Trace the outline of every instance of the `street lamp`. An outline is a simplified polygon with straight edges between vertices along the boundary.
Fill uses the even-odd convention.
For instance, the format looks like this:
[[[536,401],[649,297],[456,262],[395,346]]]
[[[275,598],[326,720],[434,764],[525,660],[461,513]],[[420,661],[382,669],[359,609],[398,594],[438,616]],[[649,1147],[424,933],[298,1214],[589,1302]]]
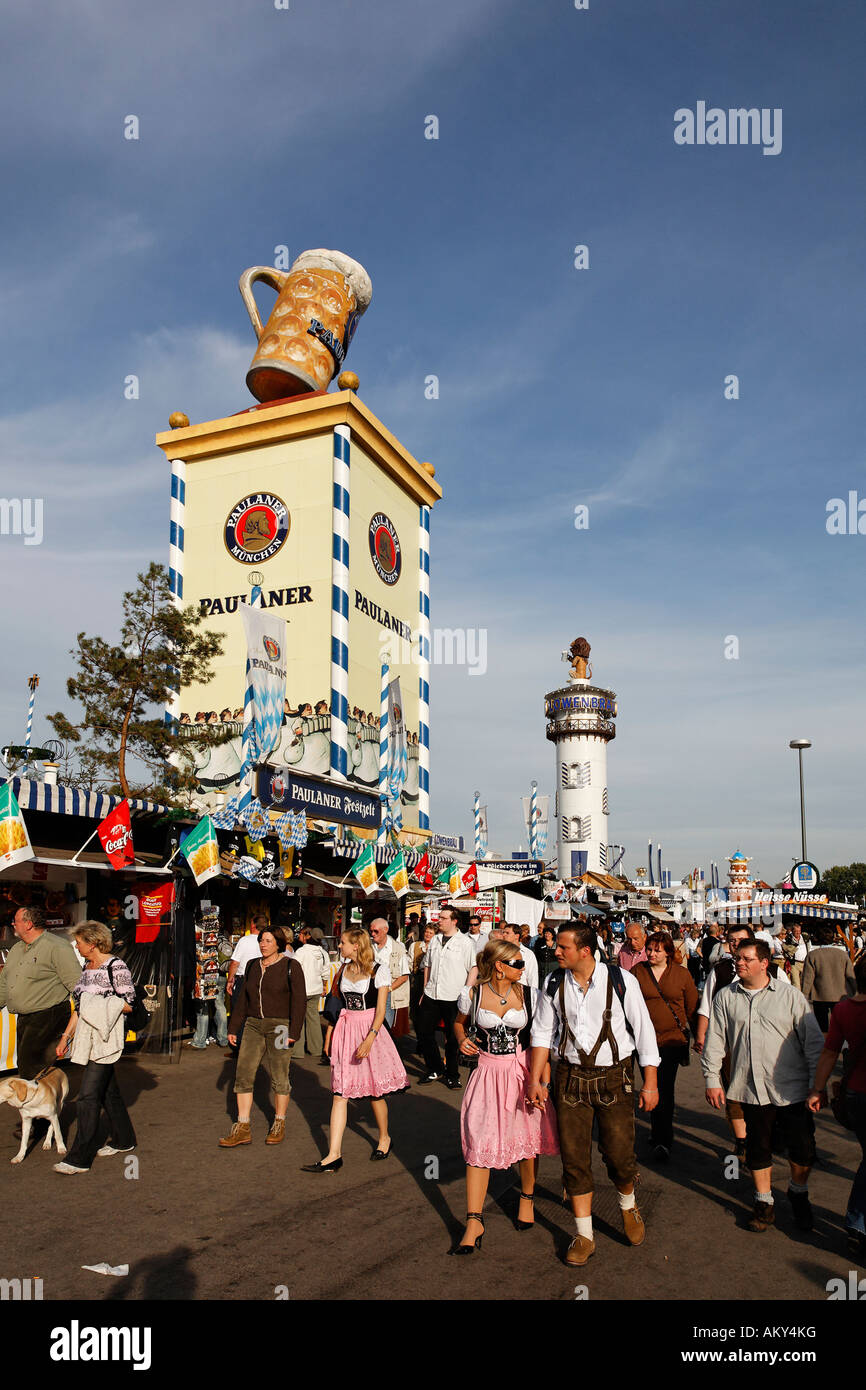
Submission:
[[[802,861],[806,862],[807,856],[805,822],[804,791],[802,754],[804,749],[812,747],[811,741],[807,739],[794,739],[789,742],[789,748],[798,750],[800,795]]]

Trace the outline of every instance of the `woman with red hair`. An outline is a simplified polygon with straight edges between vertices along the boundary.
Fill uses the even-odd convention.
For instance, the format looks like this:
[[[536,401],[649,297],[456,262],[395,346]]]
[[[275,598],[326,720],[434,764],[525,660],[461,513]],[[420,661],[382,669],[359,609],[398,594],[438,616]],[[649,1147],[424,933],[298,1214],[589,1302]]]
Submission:
[[[653,1158],[663,1162],[669,1160],[673,1139],[673,1122],[676,1078],[679,1066],[689,1064],[689,1031],[694,1025],[699,996],[690,972],[675,960],[675,945],[670,935],[659,931],[648,935],[645,945],[647,959],[634,966],[632,972],[639,984],[655,1030],[661,1061],[658,1071],[659,1102],[651,1114],[651,1142]]]

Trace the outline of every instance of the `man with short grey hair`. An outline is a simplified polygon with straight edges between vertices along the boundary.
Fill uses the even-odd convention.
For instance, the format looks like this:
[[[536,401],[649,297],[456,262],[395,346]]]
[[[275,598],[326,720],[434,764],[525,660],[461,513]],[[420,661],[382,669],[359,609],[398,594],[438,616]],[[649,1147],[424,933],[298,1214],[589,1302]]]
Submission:
[[[391,986],[386,1007],[385,1022],[390,1031],[393,1026],[398,1008],[408,1008],[409,1002],[408,982],[409,978],[409,965],[405,949],[400,941],[390,936],[387,919],[377,918],[370,922],[369,929],[374,946],[374,952],[377,964],[387,967],[391,977]]]
[[[646,938],[646,930],[642,922],[636,919],[632,919],[627,922],[625,929],[626,942],[621,948],[617,957],[617,964],[621,969],[631,972],[636,964],[647,959],[645,950]]]
[[[71,944],[66,938],[46,930],[42,911],[34,906],[19,908],[13,920],[13,929],[18,940],[9,952],[5,966],[0,973],[0,1006],[16,1016],[17,1072],[23,1080],[33,1080],[42,1068],[55,1059],[56,1046],[70,1019],[70,995],[81,974],[82,968]]]

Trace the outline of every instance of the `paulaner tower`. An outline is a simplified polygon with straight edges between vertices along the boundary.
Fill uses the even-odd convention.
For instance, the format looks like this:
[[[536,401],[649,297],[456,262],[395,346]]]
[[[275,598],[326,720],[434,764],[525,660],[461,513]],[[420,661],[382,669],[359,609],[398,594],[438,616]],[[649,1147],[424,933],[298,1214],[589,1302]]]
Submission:
[[[607,745],[615,736],[616,692],[590,684],[592,668],[587,664],[591,645],[583,638],[577,638],[563,657],[572,663],[567,685],[545,695],[546,735],[556,746],[556,758],[558,870],[561,879],[574,878],[588,870],[606,871],[609,840],[607,762]]]

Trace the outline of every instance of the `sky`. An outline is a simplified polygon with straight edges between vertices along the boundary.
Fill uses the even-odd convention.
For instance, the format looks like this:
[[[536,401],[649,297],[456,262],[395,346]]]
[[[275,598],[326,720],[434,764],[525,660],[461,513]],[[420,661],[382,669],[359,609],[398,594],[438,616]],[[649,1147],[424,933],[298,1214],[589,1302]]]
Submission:
[[[63,706],[75,632],[115,634],[121,596],[151,559],[168,562],[167,464],[152,438],[180,408],[196,423],[252,404],[243,380],[255,345],[235,283],[245,266],[274,263],[274,248],[336,247],[364,263],[374,295],[347,357],[365,403],[418,459],[432,461],[444,493],[432,520],[431,624],[487,631],[487,672],[441,665],[431,672],[431,816],[433,828],[471,838],[473,790],[488,804],[491,846],[506,853],[525,842],[520,800],[534,779],[553,796],[555,755],[544,734],[543,696],[567,677],[559,655],[578,634],[592,642],[593,680],[618,694],[617,738],[609,747],[610,829],[631,874],[658,841],[673,878],[741,849],[770,883],[801,856],[795,736],[813,740],[805,756],[808,857],[820,867],[864,859],[863,583],[866,535],[827,532],[830,499],[866,498],[863,458],[864,45],[866,14],[857,0],[730,0],[722,6],[672,0],[446,0],[207,0],[81,0],[5,6],[0,104],[5,215],[0,222],[0,489],[4,498],[43,499],[42,543],[0,534],[5,660],[0,668],[1,741],[23,741],[29,674],[40,672],[35,738],[50,735],[42,715]],[[776,122],[776,154],[757,144],[677,144],[675,112],[756,107]],[[127,375],[139,377],[139,399],[124,399]],[[139,139],[123,138],[128,115],[138,116]]]

